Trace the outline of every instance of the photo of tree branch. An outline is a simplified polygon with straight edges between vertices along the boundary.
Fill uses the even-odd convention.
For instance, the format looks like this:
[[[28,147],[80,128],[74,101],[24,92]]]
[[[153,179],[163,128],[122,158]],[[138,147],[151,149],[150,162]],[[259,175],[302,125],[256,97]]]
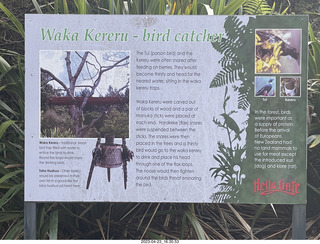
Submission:
[[[44,50],[40,52],[41,90],[41,137],[75,137],[79,138],[104,136],[106,134],[112,134],[117,137],[130,136],[128,131],[129,125],[128,119],[129,115],[129,66],[130,55],[128,51],[72,51],[50,50]]]

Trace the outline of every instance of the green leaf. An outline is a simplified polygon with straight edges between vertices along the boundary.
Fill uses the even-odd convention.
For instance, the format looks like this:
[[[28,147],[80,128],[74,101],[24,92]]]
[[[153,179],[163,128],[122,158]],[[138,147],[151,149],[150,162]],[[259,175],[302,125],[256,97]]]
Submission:
[[[252,220],[251,228],[253,228],[256,222],[261,215],[263,211],[264,211],[267,206],[267,204],[264,204],[260,205],[258,209],[255,214],[255,215]]]
[[[311,41],[310,43],[309,41],[309,45],[311,45],[312,50],[313,58],[315,62],[316,68],[317,66],[316,72],[319,73],[318,71],[320,63],[320,42],[315,41]]]
[[[307,144],[307,145],[311,143],[316,139],[317,135],[312,135],[308,137],[306,142]]]
[[[196,217],[194,208],[194,204],[190,204],[188,205],[189,211],[188,209],[185,213],[188,219],[192,225],[194,229],[199,240],[206,240],[205,232],[199,221],[200,220]]]
[[[58,210],[51,212],[50,215],[50,220],[49,235],[49,239],[52,240],[57,240],[58,234]]]
[[[87,13],[86,8],[86,0],[74,0],[74,1],[76,5],[78,10],[78,14],[85,14]],[[111,8],[110,5],[109,7]]]
[[[188,219],[192,225],[194,229],[199,240],[206,240],[205,234],[204,234],[205,232],[202,227],[198,219],[197,218],[192,212],[188,211],[187,210],[186,215]]]
[[[225,0],[220,0],[220,5],[219,3],[218,11],[216,13],[217,15],[221,15],[224,13],[222,13],[225,7],[227,7],[225,5],[225,3],[226,5]]]
[[[57,14],[59,13],[59,0],[54,0],[54,13]]]
[[[187,215],[185,214],[183,214],[181,224],[181,225],[180,240],[181,238],[182,240],[185,234],[185,230],[187,225],[186,226]]]
[[[17,218],[22,215],[23,215],[23,212],[19,211],[21,212],[6,211],[2,211],[1,213],[0,211],[0,221],[1,223],[13,220]]]
[[[166,6],[165,1],[160,0],[159,3],[159,13],[158,11],[159,15],[164,15],[165,14]]]
[[[268,4],[265,0],[248,0],[243,6],[244,11],[248,14],[251,15],[261,15],[270,14],[272,11],[271,7]]]
[[[309,188],[310,188],[318,194],[320,195],[320,190],[314,186],[313,186],[308,183],[309,184],[307,184]]]
[[[0,110],[1,108],[3,109],[15,116],[18,116],[18,113],[17,113],[13,110],[5,103],[0,99]]]
[[[117,0],[116,10],[116,14],[123,14],[122,10],[123,2],[119,0]]]
[[[15,124],[17,123],[13,123],[12,125],[15,130],[19,133],[19,135],[23,137],[24,136],[24,132],[20,127]],[[1,112],[0,111],[0,115],[5,119],[8,121],[11,121],[6,115]]]
[[[18,33],[20,33],[20,35],[24,37],[24,29],[22,25],[19,21],[5,6],[0,2],[0,8],[8,17],[13,23],[14,25],[17,29]]]
[[[0,109],[3,109],[14,115],[17,115],[17,113],[13,110],[4,102],[0,99]],[[0,91],[2,90],[0,86]],[[7,86],[2,86],[5,87]]]
[[[310,148],[312,148],[316,146],[320,143],[320,135],[317,135],[317,136],[313,142],[309,147]]]
[[[10,172],[8,169],[4,168],[6,166],[0,165],[0,174],[4,175]],[[0,157],[0,162],[4,162],[5,160],[5,158],[4,157]]]
[[[109,0],[109,6],[108,10],[109,8],[109,13],[112,14],[114,14],[114,1],[113,0]]]
[[[234,0],[232,1],[226,6],[225,7],[220,13],[222,15],[232,15],[248,0]]]
[[[5,181],[11,178],[12,177],[16,176],[17,174],[22,173],[25,171],[21,169],[22,170],[18,170],[8,173],[2,177],[0,179],[0,184],[1,184]]]
[[[285,7],[285,10],[281,12],[281,15],[285,15],[286,14],[288,9],[289,9],[289,5],[286,9]]]
[[[64,14],[69,14],[69,12],[68,5],[66,0],[63,0],[63,2]]]
[[[1,139],[4,133],[9,126],[15,123],[15,121],[10,120],[8,121],[3,122],[0,126],[0,139]]]
[[[39,237],[37,238],[44,239],[45,233],[49,229],[45,229],[44,234],[42,233],[45,221],[46,207],[48,206],[40,204],[42,205],[38,205],[37,210],[37,215],[36,219],[37,221],[36,225],[38,226]],[[48,224],[47,226],[49,226]]]
[[[214,15],[214,11],[213,10],[210,6],[210,5],[202,3],[198,3],[199,8],[198,10],[198,14],[203,15]]]
[[[6,240],[13,240],[18,239],[21,234],[24,230],[24,219],[21,219],[18,223],[13,226],[8,232],[5,237]]]
[[[308,72],[309,70],[309,79],[315,79],[319,78],[318,75],[319,73],[320,75],[320,43],[315,36],[311,25],[309,22],[308,26],[310,43],[309,41],[309,67]]]
[[[48,0],[44,0],[45,2],[46,8],[49,14],[53,14],[53,12],[51,6],[49,4]]]
[[[193,0],[192,2],[191,11],[193,15],[197,15],[197,7],[198,3],[197,5],[197,0]]]
[[[36,10],[38,14],[43,14],[43,13],[40,6],[36,0],[32,0],[33,3]]]
[[[12,71],[12,68],[8,62],[1,56],[0,57],[0,74],[1,72],[2,76],[5,76],[8,81],[12,83],[17,82],[15,81],[19,80],[19,76],[14,72],[10,72]]]
[[[24,185],[24,183],[20,183],[20,184],[15,185],[11,188],[4,194],[0,200],[0,208],[1,208],[14,197],[17,193],[23,189]]]

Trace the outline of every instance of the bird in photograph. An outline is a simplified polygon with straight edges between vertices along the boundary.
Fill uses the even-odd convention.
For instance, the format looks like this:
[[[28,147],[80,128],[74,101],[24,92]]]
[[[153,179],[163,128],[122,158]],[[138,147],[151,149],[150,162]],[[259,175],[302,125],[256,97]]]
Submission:
[[[284,84],[284,90],[285,96],[296,96],[297,90],[297,83],[296,85],[297,81],[295,79],[291,79],[287,81]]]
[[[262,45],[257,46],[256,53],[257,55],[263,59],[267,57],[272,55],[273,51],[273,47],[275,43],[279,43],[282,42],[281,45],[281,51],[280,56],[289,56],[293,58],[299,63],[300,58],[299,53],[296,48],[292,47],[279,37],[268,32],[261,31],[257,31],[256,33],[260,38],[260,43],[262,43]]]
[[[266,85],[262,87],[259,91],[256,92],[256,96],[268,96],[268,93],[271,91],[272,87],[273,79],[270,79]]]

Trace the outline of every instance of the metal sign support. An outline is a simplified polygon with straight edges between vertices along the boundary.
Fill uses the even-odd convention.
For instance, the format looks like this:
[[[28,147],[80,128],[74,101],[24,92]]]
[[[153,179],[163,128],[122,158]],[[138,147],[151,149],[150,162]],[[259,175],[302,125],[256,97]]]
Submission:
[[[25,202],[24,205],[24,239],[27,240],[35,240],[36,238],[36,230],[37,232],[36,223],[36,203]]]
[[[295,204],[297,205],[293,205],[292,218],[292,239],[295,240],[305,240],[306,238],[306,205],[304,204]]]

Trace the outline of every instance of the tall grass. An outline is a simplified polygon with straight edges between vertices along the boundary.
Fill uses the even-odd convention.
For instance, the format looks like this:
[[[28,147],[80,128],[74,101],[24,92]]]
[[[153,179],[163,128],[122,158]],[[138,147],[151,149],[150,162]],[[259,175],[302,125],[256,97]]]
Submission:
[[[4,236],[9,239],[18,239],[22,237],[23,225],[23,211],[24,201],[23,197],[24,177],[24,172],[23,168],[24,160],[24,67],[24,57],[13,51],[0,49],[0,178],[0,205],[1,211],[0,215],[1,229],[6,229]],[[0,8],[8,17],[13,23],[7,26],[13,31],[24,37],[24,30],[21,24],[15,16],[0,2]],[[9,60],[14,60],[14,64],[9,64],[5,57],[11,58]]]

